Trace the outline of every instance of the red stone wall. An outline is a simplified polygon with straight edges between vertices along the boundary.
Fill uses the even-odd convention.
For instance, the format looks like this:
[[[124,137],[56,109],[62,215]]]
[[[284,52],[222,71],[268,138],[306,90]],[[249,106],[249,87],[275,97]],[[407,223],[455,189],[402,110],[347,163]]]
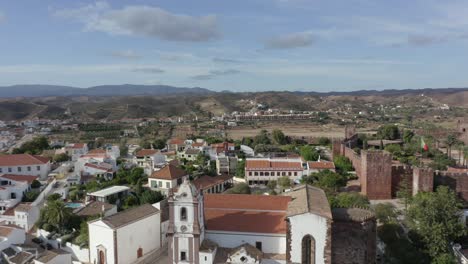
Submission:
[[[388,152],[382,151],[361,151],[362,166],[362,170],[360,179],[361,183],[361,192],[372,200],[392,199],[392,157]]]
[[[468,201],[468,173],[454,173],[443,171],[439,171],[435,173],[437,174],[436,175],[435,182],[436,180],[436,185],[444,185],[449,187],[456,192],[459,196],[461,198],[465,201]]]
[[[433,169],[429,168],[425,168],[413,167],[413,195],[416,195],[419,191],[428,192],[432,192],[434,188],[434,173]]]
[[[393,165],[392,168],[392,180],[391,185],[392,197],[396,197],[397,192],[400,186],[401,181],[402,181],[406,176],[408,181],[407,183],[410,189],[414,185],[412,184],[413,180],[413,170],[411,166],[407,165]]]

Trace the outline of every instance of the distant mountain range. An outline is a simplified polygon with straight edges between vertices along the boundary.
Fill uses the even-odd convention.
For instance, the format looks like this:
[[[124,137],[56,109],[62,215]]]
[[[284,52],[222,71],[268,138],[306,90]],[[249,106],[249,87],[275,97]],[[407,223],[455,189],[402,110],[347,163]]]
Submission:
[[[218,93],[208,89],[197,87],[192,88],[182,87],[177,87],[166,85],[142,85],[124,84],[122,85],[104,85],[85,88],[80,88],[68,86],[48,85],[22,85],[0,86],[0,98],[31,97],[45,97],[56,96],[60,97],[69,96],[127,96],[150,95],[154,96],[163,95],[188,94],[204,95]],[[422,89],[400,89],[376,90],[363,90],[344,92],[326,92],[304,91],[294,91],[290,93],[301,95],[300,94],[316,96],[338,96],[342,95],[355,96],[370,96],[375,95],[386,96],[408,95],[423,94],[432,94],[439,93],[450,94],[459,92],[468,91],[468,88],[426,88]],[[233,93],[234,91],[225,90],[220,93]]]
[[[182,94],[206,94],[213,93],[213,91],[207,89],[195,87],[195,88],[176,87],[164,85],[140,85],[125,84],[121,85],[105,85],[86,88],[80,88],[67,86],[45,85],[26,85],[0,86],[0,97],[3,98],[26,97],[37,97],[60,96],[119,96],[142,95],[159,95]]]

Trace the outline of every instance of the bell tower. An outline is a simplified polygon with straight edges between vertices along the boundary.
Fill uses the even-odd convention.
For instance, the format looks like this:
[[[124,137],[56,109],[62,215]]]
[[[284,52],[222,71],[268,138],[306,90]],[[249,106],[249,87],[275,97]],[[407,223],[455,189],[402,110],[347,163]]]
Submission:
[[[178,190],[170,194],[168,202],[169,204],[170,220],[168,230],[168,238],[170,263],[176,264],[181,263],[199,264],[199,251],[200,245],[204,238],[203,198],[202,193],[197,191],[187,178],[179,187]]]

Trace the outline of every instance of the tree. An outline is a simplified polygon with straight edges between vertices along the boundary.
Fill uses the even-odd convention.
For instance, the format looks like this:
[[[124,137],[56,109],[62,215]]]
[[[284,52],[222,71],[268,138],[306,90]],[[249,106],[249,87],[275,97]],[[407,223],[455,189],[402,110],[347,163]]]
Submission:
[[[272,132],[272,136],[275,143],[280,145],[284,145],[288,143],[288,142],[287,138],[282,131],[278,129],[274,129]]]
[[[394,140],[400,138],[400,133],[398,127],[398,126],[389,124],[391,125],[384,125],[378,128],[377,134],[378,138],[383,139],[390,140]]]
[[[405,130],[403,134],[403,139],[404,143],[409,144],[412,140],[414,136],[414,132],[411,130]]]
[[[127,209],[132,207],[138,205],[138,201],[136,197],[132,195],[129,195],[124,199],[123,208]]]
[[[241,159],[243,160],[238,160],[238,161],[236,169],[236,177],[243,178],[245,177],[245,159]]]
[[[250,194],[251,192],[249,185],[245,183],[241,183],[234,185],[234,187],[228,190],[226,193],[231,194]]]
[[[143,178],[144,174],[144,172],[143,168],[138,167],[134,167],[127,176],[127,181],[131,184],[136,184],[139,179]]]
[[[398,214],[394,205],[390,203],[380,203],[376,205],[375,205],[374,209],[376,217],[380,223],[384,224],[395,223],[397,222],[397,218]]]
[[[254,137],[253,141],[253,145],[263,144],[264,145],[270,145],[271,143],[270,138],[268,136],[268,131],[266,130],[261,130],[259,134],[258,135]]]
[[[362,207],[368,207],[369,203],[369,200],[364,196],[359,193],[355,192],[341,192],[343,193],[339,193],[335,196],[333,196],[329,197],[330,203],[332,208],[343,208]]]
[[[329,138],[325,137],[320,137],[318,140],[318,144],[324,146],[326,146],[330,144],[331,142]]]
[[[72,215],[72,209],[66,207],[62,200],[54,200],[52,201],[47,201],[47,204],[41,209],[40,214],[39,220],[40,226],[46,224],[50,225],[57,231],[61,234],[65,231],[67,224],[71,221]]]
[[[158,202],[164,199],[164,195],[160,192],[158,191],[146,190],[144,191],[143,191],[139,197],[140,203],[141,204],[153,204]]]
[[[339,174],[329,170],[323,170],[323,171],[312,173],[308,176],[304,176],[301,180],[302,185],[303,184],[310,184],[318,187],[323,189],[327,189],[335,192],[339,189],[338,188],[346,185],[346,178],[343,176]]]
[[[277,181],[273,180],[269,180],[271,181],[268,181],[267,187],[271,190],[275,190],[277,186]]]
[[[317,150],[313,147],[309,145],[306,145],[300,148],[300,154],[304,160],[309,161],[314,161],[318,160],[319,156],[319,154]]]
[[[433,258],[438,257],[443,254],[451,252],[450,242],[464,235],[466,231],[460,219],[460,214],[462,206],[455,193],[446,186],[439,186],[435,192],[420,192],[414,197],[408,209],[407,215],[411,229],[421,236],[427,247],[429,253]]]
[[[54,193],[50,195],[45,199],[49,202],[50,201],[62,200],[61,199],[62,197],[63,196],[58,193]]]
[[[62,154],[57,154],[53,156],[53,161],[57,163],[64,162],[70,160],[70,157],[65,153],[60,153]]]
[[[457,140],[457,139],[453,134],[449,134],[445,140],[445,144],[447,145],[447,154],[450,158],[451,156],[451,151],[452,146],[456,144]]]
[[[40,188],[41,187],[41,183],[37,180],[33,180],[31,184],[31,188],[34,189]]]
[[[35,155],[40,154],[43,150],[51,148],[50,147],[48,141],[48,140],[45,136],[41,136],[33,139],[24,143],[18,148],[13,149],[12,153],[15,154],[19,154],[26,153]]]
[[[333,160],[337,171],[343,174],[353,170],[353,166],[350,160],[346,157],[341,155],[336,155]]]
[[[291,187],[291,181],[288,176],[283,176],[279,178],[278,179],[277,183],[280,187],[284,188],[288,188]]]
[[[408,175],[403,175],[403,177],[399,184],[397,189],[396,196],[400,199],[402,199],[405,207],[405,211],[407,211],[409,203],[410,203],[413,196],[412,195],[412,190],[411,183],[409,179]]]
[[[166,140],[162,139],[156,139],[153,143],[153,147],[156,149],[162,149],[166,147]]]
[[[22,202],[31,202],[35,201],[40,194],[40,191],[36,190],[30,190],[32,191],[25,192],[22,198]]]

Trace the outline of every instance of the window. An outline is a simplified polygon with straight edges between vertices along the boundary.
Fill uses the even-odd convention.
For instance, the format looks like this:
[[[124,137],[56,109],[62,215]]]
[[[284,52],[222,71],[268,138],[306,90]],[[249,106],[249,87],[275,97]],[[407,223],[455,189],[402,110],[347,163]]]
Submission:
[[[240,259],[240,260],[242,263],[246,263],[247,262],[247,258],[244,256],[243,255]]]
[[[162,187],[162,181],[158,181],[158,186],[161,187]]]
[[[36,166],[37,171],[40,171],[41,170],[40,166]]]
[[[256,243],[256,248],[261,251],[262,251],[262,242],[258,241]]]
[[[283,175],[281,176],[286,176],[286,173],[284,172],[280,173]]]
[[[20,172],[21,172],[22,168],[21,167],[17,167],[17,171]]]
[[[27,168],[27,171],[31,171],[31,167],[29,165]]]
[[[292,176],[292,172],[288,172],[288,176]]]
[[[11,193],[11,199],[16,199],[16,193]]]
[[[265,172],[265,176],[269,176],[271,174],[269,172]]]
[[[257,176],[258,176],[258,172],[255,172],[254,175]]]
[[[260,172],[260,176],[264,176],[264,172]]]
[[[0,173],[4,172],[3,171],[2,167],[1,169],[0,167]]]
[[[186,253],[185,251],[182,251],[180,256],[180,260],[182,261],[186,261],[187,260]]]
[[[297,172],[294,172],[294,176],[297,176]]]
[[[182,207],[180,213],[180,217],[181,221],[187,221],[187,209],[184,207]]]
[[[12,173],[10,172],[12,172],[12,168],[9,167],[8,170],[8,172]]]
[[[166,188],[169,189],[170,187],[170,182],[166,182]]]

